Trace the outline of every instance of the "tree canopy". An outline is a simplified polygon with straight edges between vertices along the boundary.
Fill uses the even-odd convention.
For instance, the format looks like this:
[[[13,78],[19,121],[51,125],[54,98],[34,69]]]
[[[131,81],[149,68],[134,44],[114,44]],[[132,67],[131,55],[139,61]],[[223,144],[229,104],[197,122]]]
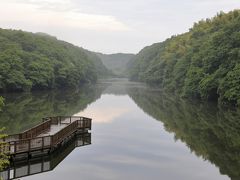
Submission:
[[[76,86],[85,83],[91,83],[96,81],[97,77],[105,75],[108,71],[97,56],[92,56],[91,52],[63,41],[58,40],[54,37],[43,33],[35,33],[24,32],[20,30],[10,30],[0,29],[0,91],[21,91],[39,89],[43,89],[60,88]]]
[[[212,100],[217,100],[222,103],[228,103],[236,105],[240,105],[240,20],[240,10],[235,10],[228,13],[221,12],[211,19],[202,20],[197,23],[186,33],[172,37],[163,42],[154,44],[151,46],[145,48],[137,54],[133,61],[129,65],[129,75],[132,80],[137,80],[142,81],[159,86],[166,90],[179,94],[185,97],[191,97]]]

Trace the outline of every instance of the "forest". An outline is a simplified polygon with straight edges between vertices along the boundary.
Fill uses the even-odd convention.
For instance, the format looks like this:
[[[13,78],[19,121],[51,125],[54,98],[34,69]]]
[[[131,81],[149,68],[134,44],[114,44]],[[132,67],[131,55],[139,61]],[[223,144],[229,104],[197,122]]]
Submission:
[[[96,82],[98,77],[108,76],[110,73],[102,63],[100,59],[94,53],[60,40],[47,34],[41,33],[32,33],[19,30],[12,30],[0,29],[0,92],[38,90],[58,88],[75,87],[83,84]]]
[[[154,44],[141,50],[128,65],[130,80],[141,81],[160,87],[169,92],[179,94],[183,97],[194,98],[217,101],[221,104],[230,104],[238,106],[240,105],[240,23],[240,10],[235,10],[228,13],[220,12],[213,18],[202,20],[197,23],[187,32],[183,34],[173,36],[163,42]]]

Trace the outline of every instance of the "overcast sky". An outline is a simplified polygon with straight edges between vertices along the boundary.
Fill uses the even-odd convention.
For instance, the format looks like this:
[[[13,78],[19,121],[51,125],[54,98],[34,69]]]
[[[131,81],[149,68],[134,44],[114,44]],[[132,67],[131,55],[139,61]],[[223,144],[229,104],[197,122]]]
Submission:
[[[173,35],[185,32],[192,26],[194,22],[216,15],[217,12],[222,11],[227,12],[234,9],[240,8],[240,0],[0,0],[0,28],[19,29],[34,32],[44,32],[66,41],[93,51],[108,53],[124,52],[127,53],[136,53],[144,47],[153,43],[162,41]]]

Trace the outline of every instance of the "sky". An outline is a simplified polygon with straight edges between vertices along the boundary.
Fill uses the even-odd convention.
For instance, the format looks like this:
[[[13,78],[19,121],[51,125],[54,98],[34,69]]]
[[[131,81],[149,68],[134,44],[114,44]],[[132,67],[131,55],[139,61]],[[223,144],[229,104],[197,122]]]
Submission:
[[[19,29],[31,32],[42,32],[47,33],[60,39],[90,50],[109,54],[114,53],[137,53],[144,47],[154,43],[163,41],[171,36],[183,33],[192,27],[193,23],[206,18],[212,17],[221,11],[227,12],[236,9],[240,8],[240,0],[0,0],[0,28],[9,29]]]

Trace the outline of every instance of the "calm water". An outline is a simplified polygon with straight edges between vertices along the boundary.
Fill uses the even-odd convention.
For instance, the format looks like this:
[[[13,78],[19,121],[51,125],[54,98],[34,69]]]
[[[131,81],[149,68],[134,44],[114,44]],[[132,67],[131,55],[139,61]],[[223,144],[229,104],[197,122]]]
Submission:
[[[76,179],[91,180],[153,179],[176,180],[235,180],[240,179],[240,111],[218,109],[216,104],[202,104],[198,102],[187,102],[172,96],[163,94],[159,90],[150,88],[138,83],[131,83],[125,80],[115,80],[104,81],[98,85],[77,90],[53,92],[45,92],[29,94],[13,94],[5,95],[6,101],[6,106],[0,116],[0,126],[5,126],[9,133],[16,133],[28,128],[40,122],[42,117],[57,115],[83,115],[93,118],[93,127],[91,133],[91,145],[83,146],[71,149],[71,144],[55,156],[62,161],[54,166],[52,171],[32,175],[21,179],[43,180],[58,179],[56,180]]]

